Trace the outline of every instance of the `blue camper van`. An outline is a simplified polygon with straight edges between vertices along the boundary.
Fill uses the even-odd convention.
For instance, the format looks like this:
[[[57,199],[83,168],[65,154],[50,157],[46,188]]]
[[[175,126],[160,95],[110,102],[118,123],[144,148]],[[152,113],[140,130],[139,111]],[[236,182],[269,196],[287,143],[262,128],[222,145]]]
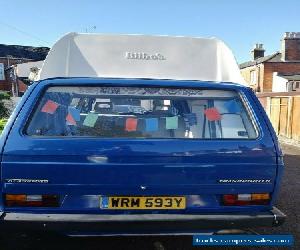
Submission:
[[[9,120],[1,137],[1,172],[0,225],[7,228],[62,231],[71,234],[82,232],[92,232],[104,235],[137,234],[187,234],[205,232],[217,232],[224,229],[237,229],[278,226],[283,223],[285,215],[274,206],[283,170],[282,154],[271,124],[263,108],[251,89],[243,85],[233,56],[224,44],[215,39],[126,36],[85,35],[71,33],[59,40],[51,50],[40,73],[40,78],[28,89]],[[191,55],[191,63],[187,62],[186,52]],[[182,67],[178,62],[180,58],[185,59]],[[104,50],[92,50],[94,45]],[[137,53],[131,48],[140,46]],[[138,72],[135,77],[131,72]]]

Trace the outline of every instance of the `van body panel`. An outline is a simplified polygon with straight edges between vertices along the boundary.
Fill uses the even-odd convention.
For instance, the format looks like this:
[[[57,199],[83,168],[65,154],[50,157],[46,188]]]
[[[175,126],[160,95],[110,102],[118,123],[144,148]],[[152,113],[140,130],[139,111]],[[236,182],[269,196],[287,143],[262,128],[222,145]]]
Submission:
[[[0,167],[0,171],[2,166],[2,160],[3,152],[6,141],[6,140],[15,121],[18,116],[20,111],[23,107],[25,103],[26,102],[36,86],[37,86],[37,83],[34,83],[29,87],[22,98],[18,103],[7,122],[1,134],[0,139],[0,160],[1,158]],[[0,213],[3,209],[4,205],[2,194],[0,197]],[[1,183],[2,185],[2,172],[1,170],[0,172]]]
[[[4,212],[59,213],[98,214],[140,214],[142,211],[113,211],[100,208],[100,201],[102,196],[164,196],[181,195],[187,198],[187,209],[177,211],[165,210],[161,211],[153,210],[148,212],[166,214],[170,213],[191,214],[238,212],[247,214],[270,211],[276,199],[283,166],[277,140],[266,115],[253,92],[242,86],[230,83],[217,83],[193,81],[154,80],[146,79],[57,78],[38,82],[31,95],[24,95],[21,108],[15,111],[14,122],[6,136],[2,154],[1,171],[2,190],[3,194],[54,194],[60,196],[60,206],[55,208],[34,208],[4,207]],[[41,137],[29,136],[24,133],[24,129],[40,97],[48,86],[115,86],[197,88],[238,91],[248,108],[257,130],[257,139],[185,139],[177,138],[164,139],[118,138],[45,136]],[[253,193],[270,193],[271,201],[268,205],[234,206],[223,206],[222,201],[222,194],[250,194]]]

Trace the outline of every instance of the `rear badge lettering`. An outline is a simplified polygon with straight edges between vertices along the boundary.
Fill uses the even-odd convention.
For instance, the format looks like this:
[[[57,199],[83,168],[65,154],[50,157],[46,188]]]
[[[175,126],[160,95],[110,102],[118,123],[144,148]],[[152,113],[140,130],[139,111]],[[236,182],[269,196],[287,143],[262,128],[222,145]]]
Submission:
[[[20,183],[35,184],[45,184],[49,183],[49,181],[45,179],[5,179],[5,182],[8,183]]]
[[[143,52],[126,52],[125,54],[125,58],[127,59],[144,60],[152,60],[156,61],[161,60],[166,60],[166,57],[159,53],[151,54],[150,54]]]
[[[271,180],[269,179],[221,179],[217,181],[220,183],[228,184],[235,183],[269,183],[267,184],[271,183]]]

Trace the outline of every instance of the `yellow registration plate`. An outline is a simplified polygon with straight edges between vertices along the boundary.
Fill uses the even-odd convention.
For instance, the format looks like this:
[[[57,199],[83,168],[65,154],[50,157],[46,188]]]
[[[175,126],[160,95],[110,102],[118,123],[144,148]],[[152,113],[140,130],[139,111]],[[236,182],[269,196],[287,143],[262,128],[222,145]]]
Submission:
[[[112,196],[108,197],[101,197],[100,206],[101,208],[112,209],[186,209],[186,198],[183,196],[160,197],[154,196],[134,196],[130,197],[120,196]]]

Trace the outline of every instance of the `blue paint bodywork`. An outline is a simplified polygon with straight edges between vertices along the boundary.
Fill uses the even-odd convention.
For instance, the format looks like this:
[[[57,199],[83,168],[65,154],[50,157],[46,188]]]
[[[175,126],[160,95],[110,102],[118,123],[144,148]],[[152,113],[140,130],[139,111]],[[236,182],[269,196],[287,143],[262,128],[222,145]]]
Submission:
[[[0,209],[7,212],[110,214],[121,213],[141,213],[141,211],[112,211],[100,209],[99,195],[187,195],[187,209],[183,211],[154,211],[150,213],[176,213],[193,214],[230,212],[253,213],[261,211],[268,211],[273,207],[278,190],[283,168],[282,155],[272,126],[263,108],[251,89],[236,84],[190,81],[135,79],[73,78],[57,78],[40,81],[34,84],[25,94],[5,128],[0,141],[1,157],[1,184],[3,194],[58,194],[61,198],[61,206],[57,208],[8,208],[4,206],[0,196]],[[214,139],[210,140],[190,139],[121,139],[86,137],[31,137],[23,134],[23,129],[38,99],[47,87],[56,85],[121,86],[145,86],[178,87],[233,90],[239,92],[248,106],[257,126],[259,136],[255,139]],[[264,206],[222,206],[220,200],[222,194],[238,194],[252,193],[271,193],[272,199],[271,204]],[[223,184],[218,182],[219,179],[271,179],[270,183],[261,184],[257,183]],[[36,184],[6,183],[5,180],[10,178],[45,179],[49,180],[49,184]],[[95,163],[88,160],[89,156],[101,156],[109,158],[106,163]],[[140,189],[141,185],[146,186],[145,190]]]

